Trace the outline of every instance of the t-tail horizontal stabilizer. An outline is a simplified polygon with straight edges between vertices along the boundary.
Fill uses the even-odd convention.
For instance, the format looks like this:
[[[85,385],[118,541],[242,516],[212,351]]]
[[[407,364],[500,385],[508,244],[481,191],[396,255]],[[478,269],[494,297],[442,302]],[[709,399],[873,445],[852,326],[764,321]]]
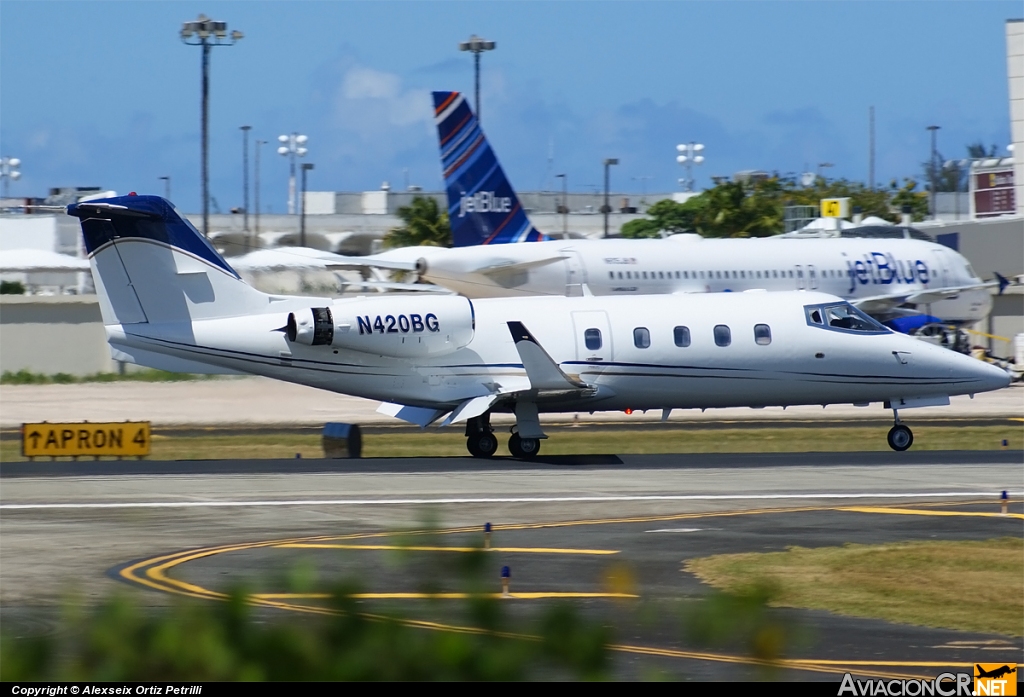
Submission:
[[[509,321],[508,325],[517,350],[533,389],[541,393],[552,392],[560,393],[565,392],[593,391],[592,387],[575,376],[568,376],[541,346],[522,323],[517,321]]]

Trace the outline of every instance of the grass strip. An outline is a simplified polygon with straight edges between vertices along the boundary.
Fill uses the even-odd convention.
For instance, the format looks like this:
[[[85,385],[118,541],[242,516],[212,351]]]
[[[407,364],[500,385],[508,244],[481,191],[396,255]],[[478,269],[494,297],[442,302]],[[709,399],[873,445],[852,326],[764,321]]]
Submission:
[[[793,546],[783,552],[728,554],[689,560],[683,567],[711,586],[733,592],[762,583],[774,589],[773,605],[828,611],[847,616],[879,619],[898,623],[1017,636],[1024,636],[1024,541],[1020,538],[1000,538],[984,541],[914,541],[880,545],[847,544],[841,547],[806,548]]]
[[[787,427],[722,429],[639,430],[603,429],[596,425],[559,430],[542,444],[542,455],[573,454],[623,454],[888,451],[884,427]],[[297,453],[306,458],[323,457],[321,436],[316,434],[254,432],[250,434],[210,435],[161,435],[158,430],[153,437],[152,458],[161,460],[294,458]],[[363,457],[428,457],[467,456],[465,438],[460,429],[430,430],[422,432],[364,433]],[[1014,425],[973,427],[925,426],[915,428],[914,450],[997,450],[1005,438],[1010,449],[1024,449],[1024,432]],[[22,460],[19,440],[0,442],[0,462]],[[499,432],[499,455],[507,455],[507,435]]]
[[[123,374],[102,372],[83,376],[77,376],[65,373],[58,373],[50,375],[39,373],[33,373],[25,368],[16,372],[4,371],[0,376],[0,384],[5,385],[73,384],[82,383],[137,382],[172,382],[215,379],[221,376],[180,373],[151,369],[145,369],[127,372]]]

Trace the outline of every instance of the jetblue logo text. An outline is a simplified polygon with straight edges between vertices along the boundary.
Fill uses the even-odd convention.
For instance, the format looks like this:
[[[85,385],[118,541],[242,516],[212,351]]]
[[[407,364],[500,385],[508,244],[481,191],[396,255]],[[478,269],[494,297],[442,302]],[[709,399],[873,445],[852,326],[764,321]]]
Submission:
[[[358,316],[359,335],[370,334],[376,332],[381,334],[392,333],[403,333],[440,332],[439,321],[436,315],[430,312],[424,316],[418,314],[377,316],[372,323],[369,316]]]
[[[930,280],[930,270],[923,260],[896,260],[894,255],[874,252],[863,256],[863,260],[847,261],[851,292],[856,288],[856,281],[863,285],[870,284],[879,284],[886,285],[896,283],[914,284],[915,283],[928,284]]]
[[[511,211],[511,197],[499,197],[493,192],[479,192],[471,196],[461,196],[460,203],[459,218],[463,217],[468,213],[507,213]]]

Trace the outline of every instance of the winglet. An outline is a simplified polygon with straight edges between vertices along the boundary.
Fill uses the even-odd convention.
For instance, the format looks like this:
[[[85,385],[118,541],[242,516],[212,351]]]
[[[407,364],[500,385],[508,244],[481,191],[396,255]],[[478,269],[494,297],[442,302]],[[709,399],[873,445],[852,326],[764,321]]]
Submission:
[[[1006,288],[1010,285],[1010,281],[1008,279],[997,272],[994,272],[994,274],[998,283],[998,295],[1003,295]]]
[[[507,324],[533,389],[544,391],[550,390],[555,391],[586,389],[588,385],[577,378],[571,377],[564,373],[558,365],[542,347],[532,335],[522,322],[510,320]]]

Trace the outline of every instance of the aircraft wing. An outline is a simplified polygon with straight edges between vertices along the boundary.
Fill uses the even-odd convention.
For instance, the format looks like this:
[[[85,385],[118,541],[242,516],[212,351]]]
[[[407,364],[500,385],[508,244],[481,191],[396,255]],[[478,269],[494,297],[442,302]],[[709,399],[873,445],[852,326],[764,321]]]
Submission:
[[[594,388],[581,380],[579,376],[566,374],[529,332],[522,322],[514,321],[507,323],[529,380],[531,389],[537,391],[538,395],[551,396],[569,393],[594,393]]]
[[[511,260],[504,260],[473,269],[472,272],[490,276],[510,275],[519,272],[561,261],[567,258],[563,255],[557,255],[540,259],[518,262]]]
[[[403,271],[415,271],[417,267],[416,263],[402,261],[381,259],[375,256],[357,257],[349,257],[341,255],[332,255],[333,259],[325,260],[325,268],[332,271],[349,270],[360,270],[372,268]]]
[[[407,283],[369,280],[363,281],[349,281],[336,276],[341,287],[345,289],[357,289],[374,290],[382,292],[388,291],[428,292],[432,293],[453,294],[455,292],[443,287],[431,284],[419,283]]]
[[[940,301],[957,295],[961,292],[985,288],[998,287],[1000,295],[1009,284],[1008,280],[997,274],[997,279],[989,282],[922,290],[907,290],[903,292],[872,296],[850,300],[851,304],[868,314],[887,311],[905,303],[924,304]]]

